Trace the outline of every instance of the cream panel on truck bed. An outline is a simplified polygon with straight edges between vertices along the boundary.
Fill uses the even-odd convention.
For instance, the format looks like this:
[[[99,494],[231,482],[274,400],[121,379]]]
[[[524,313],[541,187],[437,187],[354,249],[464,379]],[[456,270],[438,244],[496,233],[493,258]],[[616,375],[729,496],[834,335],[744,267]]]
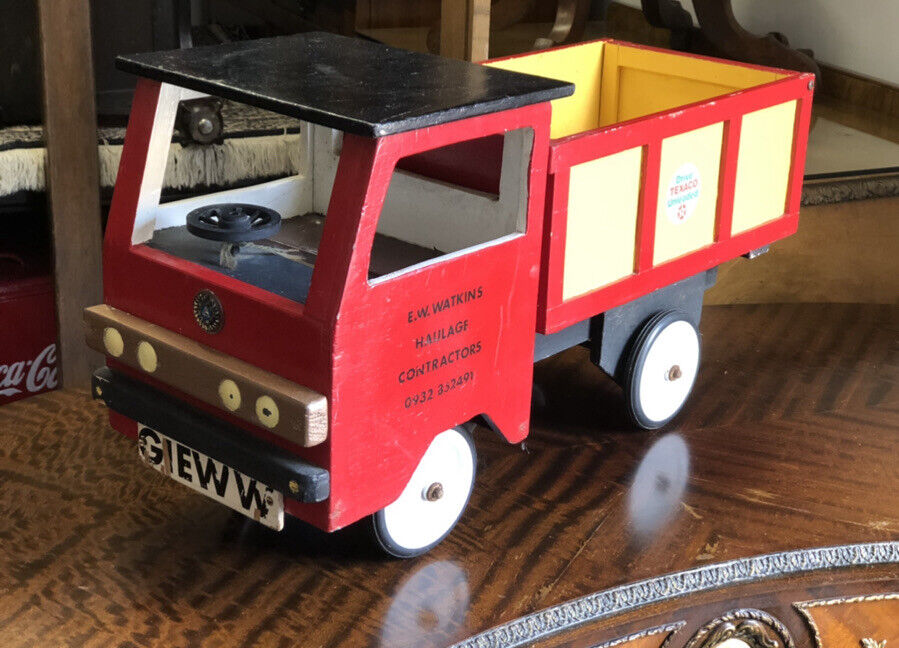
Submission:
[[[814,77],[804,74],[606,40],[490,61],[488,65],[575,82],[574,96],[553,101],[545,250],[537,332],[550,334],[795,232]]]
[[[797,112],[797,102],[794,100],[750,113],[743,117],[741,130],[739,160],[735,190],[733,220],[733,233],[742,232],[777,218],[784,213],[791,160],[793,149],[793,134]]]
[[[708,245],[714,241],[718,198],[718,185],[723,133],[723,123],[715,124],[667,138],[662,141],[653,261],[656,264],[668,261]]]
[[[641,177],[642,147],[637,147],[571,167],[563,285],[563,298],[567,299],[586,293],[630,274],[634,271],[636,239]]]

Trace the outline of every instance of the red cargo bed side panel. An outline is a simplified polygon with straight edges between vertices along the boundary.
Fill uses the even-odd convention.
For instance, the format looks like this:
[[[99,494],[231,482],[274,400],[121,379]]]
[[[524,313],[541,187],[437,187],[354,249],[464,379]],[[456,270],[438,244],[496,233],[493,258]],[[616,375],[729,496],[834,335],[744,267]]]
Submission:
[[[813,75],[797,73],[786,78],[723,96],[553,141],[550,147],[550,170],[547,207],[546,255],[542,268],[537,331],[544,334],[553,333],[578,322],[795,233],[797,227],[812,101]],[[644,148],[634,272],[620,280],[568,300],[562,299],[570,167],[635,147]],[[714,241],[705,247],[660,264],[653,263],[657,198],[662,141],[667,138],[720,122],[724,124]],[[793,100],[797,102],[790,170],[783,216],[734,236],[730,232],[739,149],[741,121],[744,114]]]

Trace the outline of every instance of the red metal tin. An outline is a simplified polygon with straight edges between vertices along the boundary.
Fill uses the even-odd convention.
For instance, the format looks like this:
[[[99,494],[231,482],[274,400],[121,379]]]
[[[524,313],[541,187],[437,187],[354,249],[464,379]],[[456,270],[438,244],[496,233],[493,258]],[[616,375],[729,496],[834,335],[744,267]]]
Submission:
[[[0,245],[0,405],[56,388],[58,381],[57,358],[57,331],[52,277],[49,263],[46,257],[25,246]]]

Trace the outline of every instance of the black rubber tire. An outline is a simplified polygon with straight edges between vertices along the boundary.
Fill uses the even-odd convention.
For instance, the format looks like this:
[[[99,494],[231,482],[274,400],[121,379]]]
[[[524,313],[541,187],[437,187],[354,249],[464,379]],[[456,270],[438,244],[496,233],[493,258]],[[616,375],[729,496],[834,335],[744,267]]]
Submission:
[[[391,557],[404,559],[411,558],[425,554],[442,542],[453,530],[467,508],[476,478],[477,468],[477,455],[474,443],[471,435],[465,426],[458,426],[454,428],[466,441],[471,451],[474,470],[471,484],[462,509],[452,524],[440,538],[425,547],[411,549],[401,546],[394,542],[387,531],[383,516],[383,509],[372,514],[368,520],[369,532],[374,545],[377,549]]]
[[[701,335],[685,313],[675,310],[669,310],[654,314],[642,327],[631,346],[628,354],[623,385],[628,415],[632,422],[640,428],[648,430],[658,429],[667,424],[679,414],[689,399],[693,389],[701,360]],[[686,396],[678,409],[664,420],[659,421],[648,418],[640,400],[639,387],[646,358],[652,345],[660,333],[669,325],[677,321],[686,321],[696,332],[698,342],[697,361],[697,369]]]

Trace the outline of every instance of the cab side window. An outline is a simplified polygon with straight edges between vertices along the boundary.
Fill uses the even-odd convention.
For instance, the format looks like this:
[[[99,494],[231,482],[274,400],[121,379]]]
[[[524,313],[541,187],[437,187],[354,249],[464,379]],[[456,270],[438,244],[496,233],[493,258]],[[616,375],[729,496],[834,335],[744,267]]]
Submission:
[[[525,128],[445,146],[401,159],[395,167],[380,217],[371,256],[369,279],[374,282],[390,278],[411,268],[437,261],[442,257],[470,251],[512,235],[525,233],[526,225],[528,172],[533,142],[533,130]]]

